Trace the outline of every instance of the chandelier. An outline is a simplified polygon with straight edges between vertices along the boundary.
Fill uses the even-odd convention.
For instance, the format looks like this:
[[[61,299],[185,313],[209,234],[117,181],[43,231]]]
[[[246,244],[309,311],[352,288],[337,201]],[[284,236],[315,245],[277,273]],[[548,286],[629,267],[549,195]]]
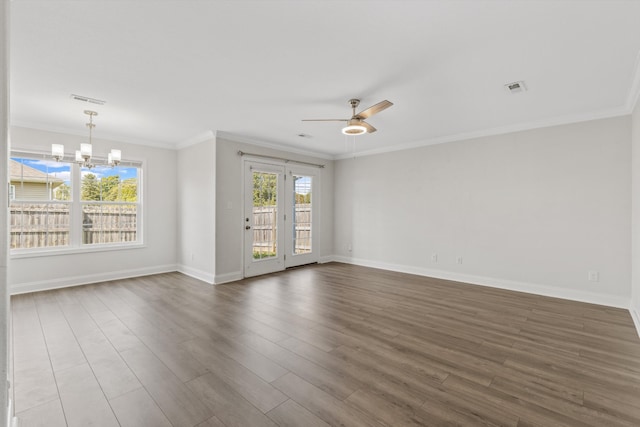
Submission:
[[[96,165],[92,161],[93,150],[92,149],[92,132],[95,125],[93,122],[93,117],[98,115],[97,111],[85,110],[84,113],[89,116],[89,123],[85,123],[89,130],[89,138],[88,143],[80,143],[80,150],[75,150],[75,162],[79,163],[82,167],[88,168],[92,168]],[[121,161],[121,150],[115,149],[110,149],[112,150],[108,153],[107,164],[112,167],[117,166]],[[57,162],[64,158],[64,145],[60,144],[52,144],[52,156]]]

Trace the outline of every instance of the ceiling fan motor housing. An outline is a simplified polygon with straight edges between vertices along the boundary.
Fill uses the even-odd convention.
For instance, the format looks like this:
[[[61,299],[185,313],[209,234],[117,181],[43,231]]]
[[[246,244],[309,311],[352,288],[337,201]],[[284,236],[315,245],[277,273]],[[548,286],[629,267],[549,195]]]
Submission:
[[[364,120],[386,109],[393,105],[393,103],[387,100],[382,101],[356,114],[356,109],[360,103],[359,99],[352,98],[348,101],[352,108],[352,117],[349,119],[303,119],[303,121],[329,121],[348,122],[347,126],[342,129],[342,133],[346,135],[360,135],[366,133],[371,133],[376,132],[376,128],[372,126]]]

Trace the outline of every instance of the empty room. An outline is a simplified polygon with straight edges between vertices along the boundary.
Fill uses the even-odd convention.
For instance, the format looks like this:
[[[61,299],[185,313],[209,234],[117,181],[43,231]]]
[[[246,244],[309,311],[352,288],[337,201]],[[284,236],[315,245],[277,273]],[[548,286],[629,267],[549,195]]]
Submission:
[[[0,234],[0,373],[8,379],[0,391],[0,426],[292,427],[341,426],[640,426],[640,0],[411,0],[114,1],[2,0],[0,58],[1,187]]]

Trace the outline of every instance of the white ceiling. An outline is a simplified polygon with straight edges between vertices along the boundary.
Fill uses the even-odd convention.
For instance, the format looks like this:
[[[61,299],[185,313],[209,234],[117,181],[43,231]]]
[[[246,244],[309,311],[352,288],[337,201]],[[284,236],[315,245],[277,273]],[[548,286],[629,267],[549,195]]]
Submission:
[[[640,1],[301,1],[16,1],[11,1],[11,121],[16,125],[86,134],[84,108],[97,110],[95,137],[173,147],[186,143],[211,130],[337,157],[353,152],[371,152],[503,131],[628,113],[635,96],[636,63],[640,49]],[[379,132],[353,138],[340,134],[341,123],[302,123],[303,118],[349,118],[348,98],[361,98],[363,109],[386,98],[396,104],[368,120]],[[502,85],[524,79],[529,91],[510,95]],[[108,101],[103,107],[69,99],[72,93]],[[299,138],[301,132],[312,137]]]

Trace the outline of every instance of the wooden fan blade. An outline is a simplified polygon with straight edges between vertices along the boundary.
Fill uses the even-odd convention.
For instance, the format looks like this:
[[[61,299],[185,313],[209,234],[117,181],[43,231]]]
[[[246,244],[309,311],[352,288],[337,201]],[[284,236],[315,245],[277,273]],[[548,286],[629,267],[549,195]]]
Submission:
[[[302,121],[332,121],[347,122],[350,120],[348,119],[302,119]]]
[[[365,119],[371,117],[371,116],[380,112],[387,108],[392,107],[393,103],[387,100],[384,100],[364,110],[356,115],[355,118]]]
[[[371,125],[361,120],[359,124],[365,127],[367,131],[367,133],[372,133],[376,131],[377,129]]]

